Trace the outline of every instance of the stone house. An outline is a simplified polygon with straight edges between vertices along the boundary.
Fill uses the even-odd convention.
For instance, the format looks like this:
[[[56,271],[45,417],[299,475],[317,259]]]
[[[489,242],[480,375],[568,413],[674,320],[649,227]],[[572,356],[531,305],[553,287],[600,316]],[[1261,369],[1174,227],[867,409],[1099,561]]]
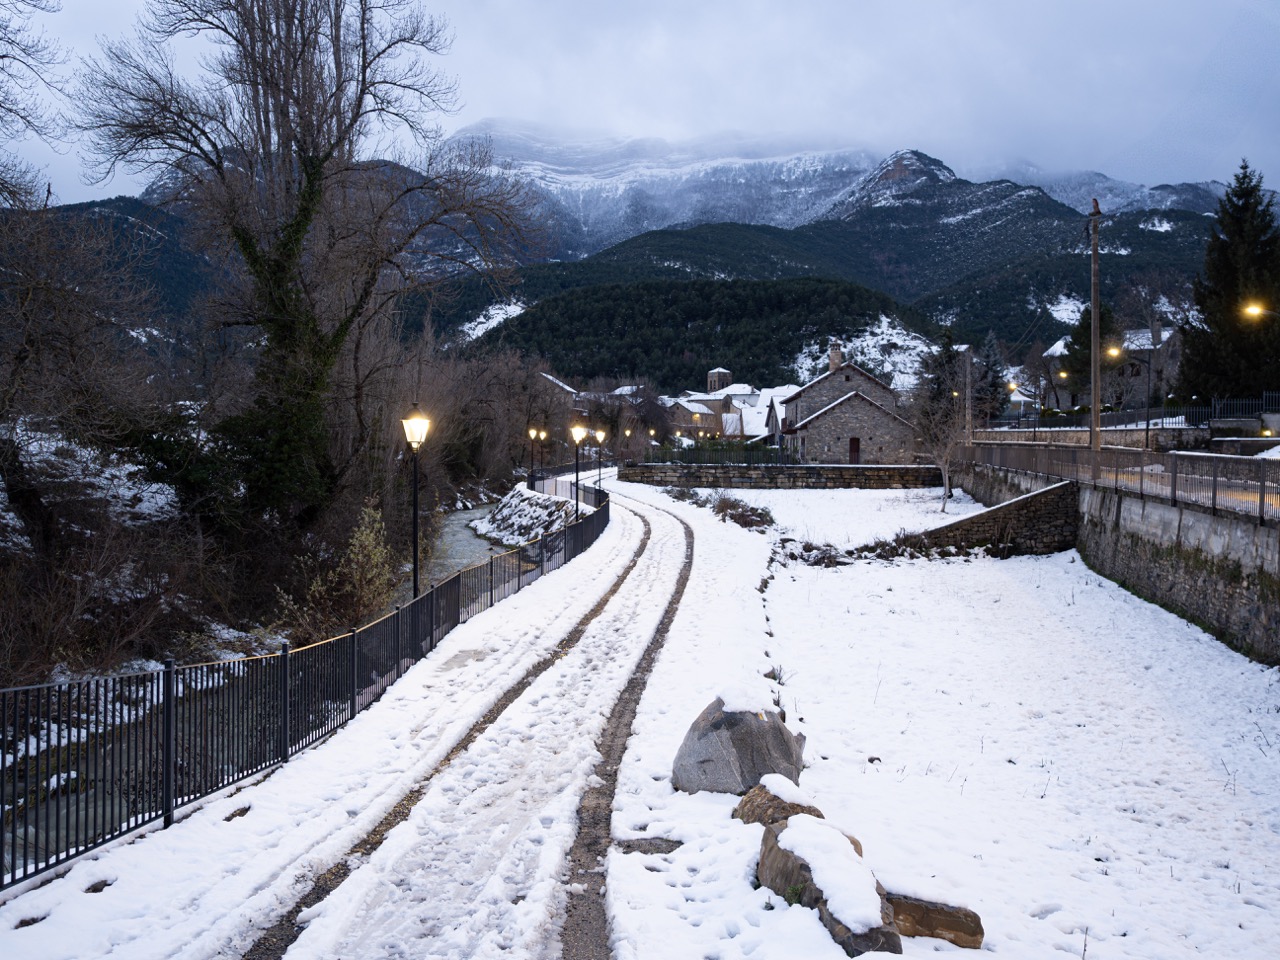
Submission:
[[[839,348],[832,346],[828,371],[783,400],[786,414],[782,425],[783,440],[788,450],[803,462],[859,464],[908,464],[914,462],[917,446],[915,428],[898,412],[899,400],[891,387],[854,364],[844,361]]]

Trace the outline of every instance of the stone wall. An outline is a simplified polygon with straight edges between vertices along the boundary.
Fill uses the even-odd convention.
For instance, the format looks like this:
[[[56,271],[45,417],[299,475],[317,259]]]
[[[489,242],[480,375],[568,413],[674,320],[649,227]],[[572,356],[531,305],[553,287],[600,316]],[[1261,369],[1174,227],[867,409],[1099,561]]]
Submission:
[[[621,466],[619,480],[662,486],[691,487],[723,489],[852,489],[929,488],[942,486],[941,472],[935,467],[911,465],[807,465],[775,466],[652,464]]]
[[[950,546],[964,548],[987,546],[996,548],[1001,555],[1038,555],[1058,552],[1076,547],[1079,516],[1079,496],[1075,482],[1062,481],[1017,497],[983,512],[909,538],[912,542],[931,548]]]
[[[1018,473],[981,464],[963,463],[952,470],[953,484],[962,489],[980,503],[989,507],[1001,504],[1030,492],[1042,490],[1059,482],[1055,479],[1034,475]]]
[[[1229,516],[1214,516],[1191,509],[1084,487],[1080,492],[1081,520],[1077,547],[1088,566],[1131,591],[1199,625],[1229,645],[1263,664],[1280,664],[1280,530]]]
[[[1209,514],[1190,506],[1179,506],[1083,486],[1077,496],[1078,525],[1075,540],[1061,549],[1075,546],[1089,567],[1138,595],[1199,625],[1223,642],[1260,662],[1280,665],[1280,529],[1260,526],[1248,518]],[[982,504],[1001,504],[1056,483],[1051,479],[1009,472],[981,465],[966,465],[957,472],[957,484]]]

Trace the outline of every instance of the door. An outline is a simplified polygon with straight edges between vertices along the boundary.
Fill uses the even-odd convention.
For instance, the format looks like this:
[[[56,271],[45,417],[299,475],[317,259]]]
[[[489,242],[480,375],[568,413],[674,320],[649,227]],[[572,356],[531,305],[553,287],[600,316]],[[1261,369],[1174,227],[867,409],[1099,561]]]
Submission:
[[[860,463],[860,438],[854,437],[849,439],[849,463],[855,465]]]

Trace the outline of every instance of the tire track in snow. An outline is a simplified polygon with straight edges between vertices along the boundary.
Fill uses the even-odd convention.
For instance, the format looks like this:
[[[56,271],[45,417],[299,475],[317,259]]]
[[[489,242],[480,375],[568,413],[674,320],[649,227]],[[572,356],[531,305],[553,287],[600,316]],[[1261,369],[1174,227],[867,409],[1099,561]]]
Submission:
[[[612,844],[612,815],[618,770],[632,732],[637,711],[655,661],[667,637],[692,571],[694,539],[692,528],[682,520],[675,518],[684,529],[685,558],[676,587],[669,600],[658,628],[645,651],[638,667],[611,711],[605,730],[598,744],[602,759],[595,770],[597,780],[583,796],[578,809],[578,829],[569,857],[569,879],[572,884],[560,936],[561,960],[598,960],[611,955],[608,918],[605,900],[605,859]]]
[[[420,801],[432,779],[466,749],[540,676],[579,642],[588,627],[599,615],[636,567],[650,539],[651,527],[644,517],[637,515],[643,528],[641,539],[627,565],[619,574],[614,584],[565,636],[553,650],[499,697],[492,707],[463,735],[447,754],[416,787],[400,799],[376,827],[352,846],[345,858],[317,877],[310,888],[271,926],[265,930],[243,955],[243,960],[279,960],[301,931],[297,921],[300,914],[318,905],[345,881],[355,867],[380,847],[389,831],[407,819],[414,806]],[[421,728],[413,730],[415,737]]]
[[[689,564],[688,534],[673,516],[653,511],[649,540],[628,576],[582,633],[581,641],[565,653],[433,779],[406,819],[327,899],[298,918],[308,925],[285,955],[289,957],[538,957],[556,942],[567,893],[561,878],[576,832],[576,811],[601,756],[595,745],[618,698],[662,625]]]

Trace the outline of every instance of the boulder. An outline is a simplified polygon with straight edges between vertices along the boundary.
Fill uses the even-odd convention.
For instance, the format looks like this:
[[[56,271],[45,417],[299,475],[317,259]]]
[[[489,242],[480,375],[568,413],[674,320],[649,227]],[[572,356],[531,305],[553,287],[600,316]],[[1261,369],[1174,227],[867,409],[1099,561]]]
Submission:
[[[966,908],[890,893],[886,897],[893,909],[895,921],[901,934],[910,937],[932,937],[942,939],[961,947],[977,949],[982,946],[984,931],[980,917],[973,911]]]
[[[825,819],[821,809],[799,801],[809,798],[796,786],[774,782],[773,788],[792,796],[792,800],[785,800],[775,794],[770,788],[771,777],[766,776],[761,783],[749,790],[732,812],[732,816],[748,824],[757,823],[767,826],[787,819],[796,814],[805,814],[820,819]],[[860,840],[850,834],[845,833],[860,858],[864,855]]]
[[[798,783],[805,737],[791,734],[777,713],[771,711],[751,712],[725,712],[723,699],[717,698],[696,719],[684,739],[675,758],[672,781],[675,789],[691,793],[705,791],[741,794],[758,784],[763,776],[774,772]]]
[[[901,938],[895,923],[893,910],[886,898],[883,887],[866,870],[861,878],[850,878],[854,883],[862,879],[868,884],[867,894],[873,889],[880,902],[879,925],[873,925],[841,917],[829,904],[827,895],[814,879],[812,867],[802,856],[784,847],[778,840],[788,827],[788,820],[766,825],[757,868],[758,881],[793,905],[799,905],[816,910],[821,921],[836,943],[851,957],[874,951],[902,954]],[[848,841],[854,850],[856,841],[831,827],[832,839]]]

